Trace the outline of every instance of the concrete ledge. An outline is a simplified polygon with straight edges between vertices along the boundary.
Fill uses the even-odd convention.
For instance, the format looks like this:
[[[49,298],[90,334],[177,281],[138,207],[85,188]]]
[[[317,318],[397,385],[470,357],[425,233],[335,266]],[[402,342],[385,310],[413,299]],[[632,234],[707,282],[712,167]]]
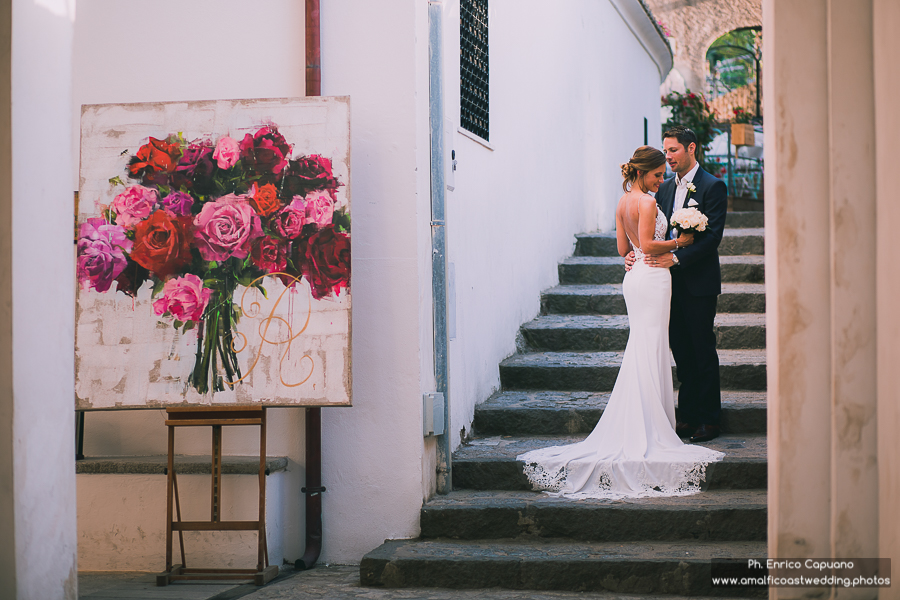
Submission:
[[[125,456],[87,457],[76,462],[76,474],[164,474],[167,463],[167,456],[163,455],[153,456]],[[211,455],[175,455],[176,474],[211,474]],[[258,475],[259,458],[252,456],[223,456],[222,473],[228,475]],[[270,473],[285,471],[288,464],[287,457],[267,457],[266,466]]]

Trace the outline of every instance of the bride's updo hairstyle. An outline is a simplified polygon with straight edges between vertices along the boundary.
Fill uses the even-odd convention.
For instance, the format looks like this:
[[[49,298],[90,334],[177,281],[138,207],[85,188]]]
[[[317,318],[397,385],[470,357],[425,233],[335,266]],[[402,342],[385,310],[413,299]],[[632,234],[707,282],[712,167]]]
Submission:
[[[645,145],[638,148],[629,161],[621,165],[621,169],[624,180],[623,183],[623,191],[628,192],[637,180],[648,172],[661,166],[666,163],[665,154],[657,148]]]

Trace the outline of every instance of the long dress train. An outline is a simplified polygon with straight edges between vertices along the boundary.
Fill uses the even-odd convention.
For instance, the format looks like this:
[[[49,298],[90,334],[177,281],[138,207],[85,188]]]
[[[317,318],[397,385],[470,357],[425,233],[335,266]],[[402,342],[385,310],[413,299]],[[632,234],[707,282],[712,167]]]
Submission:
[[[630,333],[618,376],[606,408],[593,432],[583,442],[534,450],[516,457],[525,463],[524,472],[535,489],[549,491],[552,495],[576,498],[613,498],[687,495],[699,492],[708,464],[721,460],[723,453],[700,446],[684,444],[675,432],[674,393],[668,339],[668,329],[671,293],[671,277],[667,269],[649,267],[644,261],[641,250],[633,243],[637,260],[624,279],[623,292],[627,308]],[[667,219],[658,211],[654,239],[664,240]]]

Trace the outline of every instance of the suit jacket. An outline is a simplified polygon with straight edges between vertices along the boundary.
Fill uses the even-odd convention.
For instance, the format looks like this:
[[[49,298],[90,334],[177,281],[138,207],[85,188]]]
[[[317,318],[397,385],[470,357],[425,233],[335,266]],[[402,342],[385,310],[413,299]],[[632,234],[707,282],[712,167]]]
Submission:
[[[697,202],[696,208],[709,219],[706,231],[696,234],[693,245],[674,251],[680,263],[670,269],[674,282],[679,279],[693,296],[721,295],[721,272],[717,250],[723,236],[727,209],[727,188],[725,183],[700,167],[692,180],[697,191],[690,193],[684,207],[692,200]],[[658,204],[669,222],[673,213],[676,187],[674,176],[662,183],[656,196]]]

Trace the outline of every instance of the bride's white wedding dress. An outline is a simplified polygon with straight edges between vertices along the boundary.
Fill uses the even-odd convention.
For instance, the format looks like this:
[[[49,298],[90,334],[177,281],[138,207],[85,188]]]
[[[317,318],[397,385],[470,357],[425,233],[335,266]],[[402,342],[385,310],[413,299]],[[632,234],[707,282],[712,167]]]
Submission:
[[[624,277],[623,290],[629,319],[630,333],[619,373],[608,403],[595,429],[584,441],[570,445],[537,449],[518,456],[518,460],[525,462],[524,472],[535,489],[546,490],[554,495],[576,498],[611,498],[689,495],[699,491],[709,463],[720,461],[724,454],[701,446],[684,444],[675,432],[674,396],[668,338],[671,286],[671,277],[667,269],[650,267],[643,260],[643,253],[632,240],[636,258],[634,266]],[[664,214],[658,209],[654,240],[664,240],[667,226]]]

